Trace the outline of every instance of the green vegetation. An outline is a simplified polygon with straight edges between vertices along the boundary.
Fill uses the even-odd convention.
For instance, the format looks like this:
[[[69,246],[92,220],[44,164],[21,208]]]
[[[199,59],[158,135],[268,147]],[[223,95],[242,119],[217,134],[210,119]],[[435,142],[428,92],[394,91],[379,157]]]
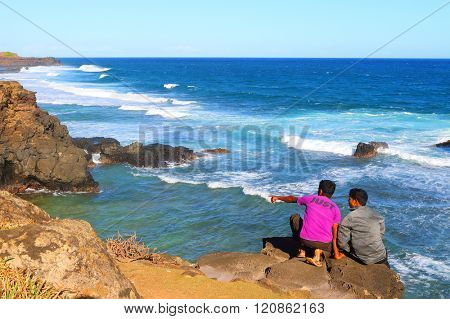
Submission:
[[[15,53],[7,51],[3,52],[0,52],[0,57],[17,57],[19,56]]]
[[[62,298],[62,291],[58,291],[54,287],[42,280],[34,276],[30,271],[14,269],[7,264],[11,259],[0,259],[0,299],[57,299]]]

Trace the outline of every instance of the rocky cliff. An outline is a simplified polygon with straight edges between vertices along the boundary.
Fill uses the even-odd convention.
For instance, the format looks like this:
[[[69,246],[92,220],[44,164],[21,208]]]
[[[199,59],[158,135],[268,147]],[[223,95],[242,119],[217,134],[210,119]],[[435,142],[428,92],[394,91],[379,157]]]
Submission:
[[[5,188],[14,191],[20,191],[28,188],[67,191],[94,191],[98,190],[98,185],[93,179],[87,168],[88,163],[85,152],[74,145],[65,126],[61,125],[57,118],[40,109],[36,103],[35,93],[25,89],[16,81],[1,81],[0,86],[0,188]]]
[[[52,57],[39,58],[29,57],[19,57],[16,53],[8,52],[0,52],[0,69],[3,69],[9,72],[14,71],[19,71],[23,67],[42,66],[46,66],[61,65],[60,61]]]
[[[63,292],[66,297],[85,298],[137,298],[138,294],[131,282],[122,274],[109,254],[105,244],[99,239],[89,223],[84,221],[67,219],[61,220],[52,218],[45,212],[34,205],[10,194],[5,191],[0,191],[0,258],[7,261],[8,266],[29,271],[39,278],[49,283],[58,290]]]

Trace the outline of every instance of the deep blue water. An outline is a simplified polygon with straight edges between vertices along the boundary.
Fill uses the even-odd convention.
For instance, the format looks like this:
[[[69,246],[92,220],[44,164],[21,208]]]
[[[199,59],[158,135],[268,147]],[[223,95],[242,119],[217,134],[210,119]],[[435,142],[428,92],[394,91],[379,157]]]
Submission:
[[[140,140],[145,143],[158,142],[187,146],[199,151],[206,148],[225,147],[231,150],[230,154],[203,158],[190,165],[160,169],[138,169],[125,166],[99,166],[91,171],[103,190],[100,194],[41,194],[31,199],[54,216],[82,218],[88,220],[102,237],[135,232],[152,247],[193,260],[202,254],[214,251],[259,251],[262,237],[289,235],[288,215],[302,210],[290,204],[270,204],[267,200],[269,193],[302,195],[314,193],[321,178],[333,179],[338,185],[334,199],[345,215],[347,211],[346,195],[351,187],[361,187],[369,192],[369,204],[385,217],[387,230],[385,241],[393,268],[399,273],[406,285],[406,298],[450,298],[449,228],[450,202],[448,187],[450,172],[450,152],[431,145],[450,138],[450,60],[365,60],[359,63],[353,59],[192,59],[96,58],[92,60],[62,59],[64,67],[39,67],[0,76],[19,80],[28,89],[36,91],[39,105],[58,117],[68,128],[72,136],[100,136],[113,137],[124,143]],[[350,156],[357,142],[373,140],[389,142],[390,148],[374,159],[358,160]]]

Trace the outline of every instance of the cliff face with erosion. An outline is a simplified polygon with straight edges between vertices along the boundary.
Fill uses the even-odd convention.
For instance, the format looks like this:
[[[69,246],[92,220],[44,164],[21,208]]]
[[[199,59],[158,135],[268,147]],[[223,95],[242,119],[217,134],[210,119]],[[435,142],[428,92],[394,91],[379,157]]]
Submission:
[[[42,66],[48,66],[61,65],[60,61],[52,57],[39,58],[29,57],[19,57],[16,53],[8,52],[0,52],[0,69],[4,69],[8,71],[16,71],[21,70],[19,69],[23,67]]]
[[[88,163],[84,151],[74,145],[65,126],[61,125],[57,118],[40,109],[36,103],[35,93],[24,89],[18,82],[12,81],[0,82],[0,187],[16,192],[28,188],[67,191],[97,191],[98,185],[93,179],[87,168]]]
[[[44,211],[32,204],[5,191],[0,191],[0,259],[7,260],[6,265],[14,269],[30,271],[36,277],[50,284],[57,290],[62,292],[64,297],[87,298],[135,298],[139,296],[134,286],[121,272],[108,252],[105,244],[99,239],[89,223],[81,220],[63,219],[53,219]],[[3,276],[0,272],[0,283]]]

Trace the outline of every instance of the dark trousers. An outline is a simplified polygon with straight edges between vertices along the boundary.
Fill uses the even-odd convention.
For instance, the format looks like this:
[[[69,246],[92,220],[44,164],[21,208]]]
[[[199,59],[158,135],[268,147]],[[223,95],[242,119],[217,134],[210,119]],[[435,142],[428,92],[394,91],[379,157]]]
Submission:
[[[293,214],[290,218],[290,225],[292,233],[292,237],[300,242],[301,248],[306,250],[307,252],[312,250],[318,249],[322,250],[327,253],[330,253],[332,249],[332,243],[326,243],[314,241],[307,240],[300,238],[300,233],[303,226],[303,220],[299,214]]]

